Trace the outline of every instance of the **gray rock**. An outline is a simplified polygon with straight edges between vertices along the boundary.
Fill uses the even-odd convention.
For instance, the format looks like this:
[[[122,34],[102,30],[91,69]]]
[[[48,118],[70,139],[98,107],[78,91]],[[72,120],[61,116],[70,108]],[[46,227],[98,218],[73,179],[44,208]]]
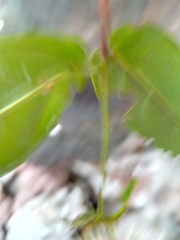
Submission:
[[[0,232],[0,240],[4,240],[4,233],[1,229]]]

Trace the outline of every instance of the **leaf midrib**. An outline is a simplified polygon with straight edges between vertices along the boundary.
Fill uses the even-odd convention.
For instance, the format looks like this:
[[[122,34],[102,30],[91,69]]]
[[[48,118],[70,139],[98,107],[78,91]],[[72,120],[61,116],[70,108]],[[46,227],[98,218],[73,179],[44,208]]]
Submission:
[[[115,57],[124,71],[128,74],[135,83],[143,89],[152,100],[156,102],[156,103],[167,116],[168,117],[173,121],[176,123],[180,120],[180,113],[176,111],[176,110],[172,104],[168,101],[155,85],[152,84],[141,70],[137,67],[136,68],[130,65],[126,60],[119,56],[119,54],[115,54]],[[165,109],[168,109],[168,111],[165,111]]]
[[[38,94],[44,89],[46,89],[47,86],[48,89],[55,85],[58,82],[68,78],[69,74],[68,72],[64,72],[59,74],[58,74],[54,76],[47,81],[43,83],[30,92],[26,94],[22,97],[5,107],[0,110],[0,117],[1,117],[9,112],[13,109],[13,110],[18,107],[25,102],[31,99]],[[49,88],[48,86],[48,84],[52,84]]]

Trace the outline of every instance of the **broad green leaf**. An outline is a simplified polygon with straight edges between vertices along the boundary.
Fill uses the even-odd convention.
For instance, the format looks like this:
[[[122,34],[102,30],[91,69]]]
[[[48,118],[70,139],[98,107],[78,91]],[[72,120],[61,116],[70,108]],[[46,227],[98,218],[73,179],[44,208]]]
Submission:
[[[111,48],[116,59],[120,66],[124,71],[125,77],[122,82],[124,91],[135,91],[138,101],[134,106],[127,114],[128,123],[131,128],[150,138],[155,138],[156,145],[166,150],[172,150],[173,154],[176,155],[180,153],[180,72],[180,53],[179,46],[166,34],[160,29],[150,24],[146,24],[141,27],[135,27],[129,24],[114,31],[111,36],[110,43]]]
[[[113,95],[116,93],[120,94],[119,93],[120,83],[121,82],[120,80],[122,77],[122,71],[119,67],[119,65],[115,62],[111,56],[109,56],[109,58],[107,62],[105,61],[100,52],[100,50],[96,50],[93,54],[91,58],[90,63],[89,69],[93,84],[97,96],[99,99],[100,93],[100,88],[102,87],[101,80],[102,76],[106,76],[106,78],[108,86],[108,95]]]
[[[4,37],[0,39],[0,174],[4,173],[16,167],[24,161],[29,154],[33,151],[54,126],[57,122],[60,114],[70,101],[70,89],[73,83],[80,90],[85,83],[83,76],[85,57],[84,49],[78,41],[74,39],[65,37],[59,38],[36,36],[15,36],[13,37]]]

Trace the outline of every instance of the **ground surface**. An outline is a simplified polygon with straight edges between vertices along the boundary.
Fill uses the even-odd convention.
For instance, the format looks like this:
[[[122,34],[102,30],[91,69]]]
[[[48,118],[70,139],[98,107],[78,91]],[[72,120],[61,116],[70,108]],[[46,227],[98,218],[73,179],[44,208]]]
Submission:
[[[130,134],[117,148],[109,159],[107,166],[107,178],[103,193],[105,201],[105,209],[107,215],[111,214],[118,210],[121,206],[120,196],[128,182],[135,177],[138,177],[138,182],[130,198],[127,211],[122,218],[112,225],[110,230],[110,226],[102,225],[92,231],[88,232],[83,239],[96,239],[137,240],[141,239],[152,240],[176,240],[180,239],[180,212],[179,208],[180,202],[180,158],[172,159],[171,155],[149,145],[151,143],[135,134]],[[30,162],[27,162],[10,174],[0,180],[1,192],[0,196],[1,200],[0,205],[0,239],[5,240],[29,240],[82,239],[78,233],[77,229],[72,225],[72,221],[77,217],[87,212],[89,207],[96,206],[97,194],[101,181],[101,175],[99,169],[99,164],[80,160],[71,165],[70,174],[68,174],[60,167],[47,169],[42,166],[35,165]]]

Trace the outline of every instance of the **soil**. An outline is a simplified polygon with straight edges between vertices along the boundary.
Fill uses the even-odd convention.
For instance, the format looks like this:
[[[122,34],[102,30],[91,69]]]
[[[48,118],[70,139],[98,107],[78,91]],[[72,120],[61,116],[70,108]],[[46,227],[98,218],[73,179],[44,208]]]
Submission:
[[[29,158],[30,162],[45,166],[62,165],[66,166],[72,165],[75,160],[98,161],[100,157],[101,131],[101,122],[99,108],[99,103],[95,95],[93,88],[90,83],[87,89],[83,93],[75,94],[72,105],[67,108],[64,113],[60,119],[60,123],[62,126],[62,130],[53,137],[49,136],[39,149]],[[130,99],[119,99],[114,97],[109,99],[110,125],[110,145],[109,154],[112,154],[116,147],[128,136],[128,131],[122,123],[124,114],[129,108],[132,104]]]

